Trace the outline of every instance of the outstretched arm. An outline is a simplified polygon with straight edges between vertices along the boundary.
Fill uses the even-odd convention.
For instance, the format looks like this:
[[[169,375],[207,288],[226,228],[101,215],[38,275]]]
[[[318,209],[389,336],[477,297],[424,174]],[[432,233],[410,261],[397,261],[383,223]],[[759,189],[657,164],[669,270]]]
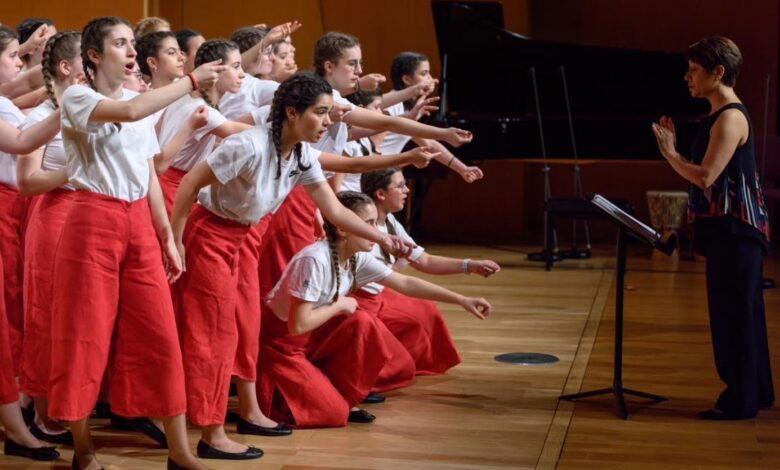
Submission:
[[[489,315],[491,307],[489,303],[483,298],[473,298],[464,296],[437,285],[424,280],[394,272],[386,278],[378,282],[399,292],[408,296],[413,297],[459,305],[465,310],[480,319],[484,319]]]
[[[427,125],[408,119],[397,117],[387,116],[383,114],[373,112],[362,108],[357,107],[343,117],[343,121],[349,124],[374,129],[381,131],[391,131],[400,134],[438,140],[443,140],[455,146],[459,146],[472,140],[472,136],[470,132],[455,128],[439,128]]]
[[[473,260],[453,258],[423,253],[417,260],[409,260],[411,265],[416,269],[427,274],[443,275],[464,273],[468,274],[473,273],[488,277],[500,271],[500,266],[492,260]]]
[[[460,175],[463,180],[469,183],[482,179],[484,175],[481,169],[475,166],[468,166],[465,164],[447,149],[447,147],[437,141],[428,139],[413,138],[413,141],[419,145],[433,149],[437,154],[436,160],[443,165]]]

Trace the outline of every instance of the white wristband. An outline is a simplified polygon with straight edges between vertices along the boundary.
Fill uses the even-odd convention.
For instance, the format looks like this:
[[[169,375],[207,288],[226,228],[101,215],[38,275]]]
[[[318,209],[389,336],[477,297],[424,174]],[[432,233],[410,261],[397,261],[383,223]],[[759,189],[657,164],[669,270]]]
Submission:
[[[469,268],[470,266],[471,259],[463,259],[462,264],[462,269],[465,274],[470,274]]]

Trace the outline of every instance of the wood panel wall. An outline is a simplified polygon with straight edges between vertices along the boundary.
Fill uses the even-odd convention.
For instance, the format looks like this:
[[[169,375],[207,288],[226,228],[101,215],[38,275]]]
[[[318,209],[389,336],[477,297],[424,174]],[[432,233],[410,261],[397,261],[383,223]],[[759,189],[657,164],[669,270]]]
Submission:
[[[2,1],[2,9],[0,9],[0,20],[3,24],[15,29],[18,23],[22,20],[29,17],[44,17],[52,19],[59,30],[81,30],[86,23],[94,17],[103,16],[121,16],[134,24],[145,15],[146,4],[145,0],[80,0],[76,1],[58,0],[10,1]]]

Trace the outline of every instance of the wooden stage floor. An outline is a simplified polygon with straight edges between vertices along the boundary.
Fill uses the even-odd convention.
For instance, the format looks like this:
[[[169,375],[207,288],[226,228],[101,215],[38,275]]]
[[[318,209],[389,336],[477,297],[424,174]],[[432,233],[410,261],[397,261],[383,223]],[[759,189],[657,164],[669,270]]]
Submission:
[[[557,401],[560,394],[605,387],[611,385],[614,294],[614,263],[610,249],[599,250],[591,260],[563,262],[547,273],[537,264],[527,262],[520,247],[427,246],[431,253],[494,259],[503,265],[503,272],[488,280],[473,276],[439,277],[438,281],[463,293],[486,296],[495,308],[489,319],[482,322],[449,305],[442,306],[464,363],[441,377],[420,377],[410,388],[388,394],[388,403],[366,407],[378,416],[376,423],[336,429],[298,430],[289,438],[236,438],[265,449],[266,456],[255,462],[204,461],[214,469],[390,468],[394,469],[651,468],[780,468],[780,411],[776,408],[762,412],[757,420],[737,422],[706,422],[696,419],[696,412],[710,407],[720,387],[713,365],[707,320],[702,261],[680,262],[632,250],[627,278],[624,383],[628,387],[667,396],[670,400],[654,406],[629,398],[630,421],[619,419],[613,397],[603,396],[575,404]],[[108,432],[104,422],[96,421],[96,440],[101,461],[109,469],[139,469],[164,468],[165,454],[140,435]],[[777,388],[780,362],[780,289],[766,291],[767,312]],[[494,362],[495,355],[515,351],[548,353],[561,360],[553,365],[520,366]],[[72,451],[62,448],[63,459],[51,465],[0,455],[0,469],[69,468]],[[780,280],[780,261],[767,260],[767,273]],[[194,429],[190,433],[193,449],[198,437]]]

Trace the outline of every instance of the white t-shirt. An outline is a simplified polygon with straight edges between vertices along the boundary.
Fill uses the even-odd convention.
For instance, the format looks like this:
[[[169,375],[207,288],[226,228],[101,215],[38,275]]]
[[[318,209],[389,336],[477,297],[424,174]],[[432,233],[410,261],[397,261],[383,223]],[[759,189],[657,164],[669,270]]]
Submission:
[[[419,259],[425,251],[423,247],[418,245],[407,258],[396,258],[392,255],[388,254],[390,261],[385,258],[380,247],[377,243],[370,254],[374,258],[388,267],[402,268],[407,266],[410,260],[415,261]],[[389,232],[387,225],[391,223],[395,230],[395,234],[403,240],[416,244],[416,243],[406,231],[401,223],[398,222],[392,214],[388,214],[384,225],[377,224],[377,229],[383,233],[388,234]],[[385,286],[375,283],[370,283],[361,288],[366,292],[376,295],[382,292]]]
[[[0,183],[17,188],[17,174],[16,165],[17,155],[7,153],[0,151]],[[0,96],[0,120],[18,129],[25,119],[25,115],[7,98]]]
[[[61,100],[61,114],[62,132],[71,184],[75,187],[131,202],[147,196],[150,176],[148,160],[154,157],[160,150],[154,127],[153,117],[149,116],[138,121],[123,123],[119,126],[113,123],[90,122],[90,117],[97,104],[101,101],[108,98],[87,86],[73,85],[66,90]],[[123,88],[121,101],[129,100],[139,94]]]
[[[322,152],[330,153],[338,155],[342,155],[348,139],[348,127],[345,122],[341,121],[332,124],[318,142],[312,145]],[[351,108],[345,115],[355,108],[355,105],[343,98],[338,91],[333,89],[333,99],[334,105],[339,104]]]
[[[366,151],[369,156],[372,147],[369,137],[364,137],[356,141],[351,141],[347,142],[344,153],[352,158],[358,158],[367,156]],[[341,187],[341,191],[352,191],[361,192],[361,173],[346,173],[345,172]]]
[[[336,285],[332,254],[328,241],[322,240],[309,245],[294,256],[287,266],[281,278],[266,298],[267,305],[283,321],[287,321],[292,297],[313,303],[314,309],[331,303],[336,291]],[[368,253],[358,252],[356,256],[355,283],[358,287],[369,283],[383,280],[392,273],[392,269],[374,258]],[[353,285],[353,276],[349,269],[340,269],[339,296],[347,295]]]
[[[389,132],[388,131],[380,147],[380,152],[384,155],[391,155],[401,153],[406,145],[411,140],[410,136]],[[399,116],[407,112],[405,111],[403,101],[387,108],[385,110],[390,116]]]
[[[255,125],[262,125],[267,123],[270,115],[271,109],[271,105],[266,105],[255,109],[251,111],[251,115]]]
[[[57,171],[67,167],[67,163],[61,131],[55,136],[51,141],[45,145],[41,167],[45,171]],[[44,120],[57,110],[54,105],[49,99],[42,103],[30,111],[25,120],[19,128],[23,130],[28,128]],[[73,190],[74,188],[69,182],[62,186],[65,189]]]
[[[196,98],[186,95],[168,106],[164,113],[160,124],[159,145],[163,149],[180,131],[197,108],[201,106],[206,106],[208,117],[206,124],[192,132],[186,142],[172,160],[171,167],[187,172],[193,168],[198,162],[212,151],[218,137],[210,133],[228,120],[221,113],[209,105],[201,98]]]
[[[198,201],[212,212],[224,218],[248,225],[256,224],[263,216],[276,211],[293,188],[300,184],[307,185],[325,181],[318,159],[321,153],[306,143],[302,143],[301,162],[308,170],[300,170],[294,155],[281,163],[281,176],[277,179],[277,154],[270,136],[270,125],[255,126],[226,139],[205,159],[219,182],[201,190]]]
[[[272,80],[262,80],[248,74],[242,81],[240,89],[238,93],[225,93],[219,102],[219,106],[221,113],[229,119],[236,120],[262,106],[271,105],[275,92],[279,85],[279,83]]]

